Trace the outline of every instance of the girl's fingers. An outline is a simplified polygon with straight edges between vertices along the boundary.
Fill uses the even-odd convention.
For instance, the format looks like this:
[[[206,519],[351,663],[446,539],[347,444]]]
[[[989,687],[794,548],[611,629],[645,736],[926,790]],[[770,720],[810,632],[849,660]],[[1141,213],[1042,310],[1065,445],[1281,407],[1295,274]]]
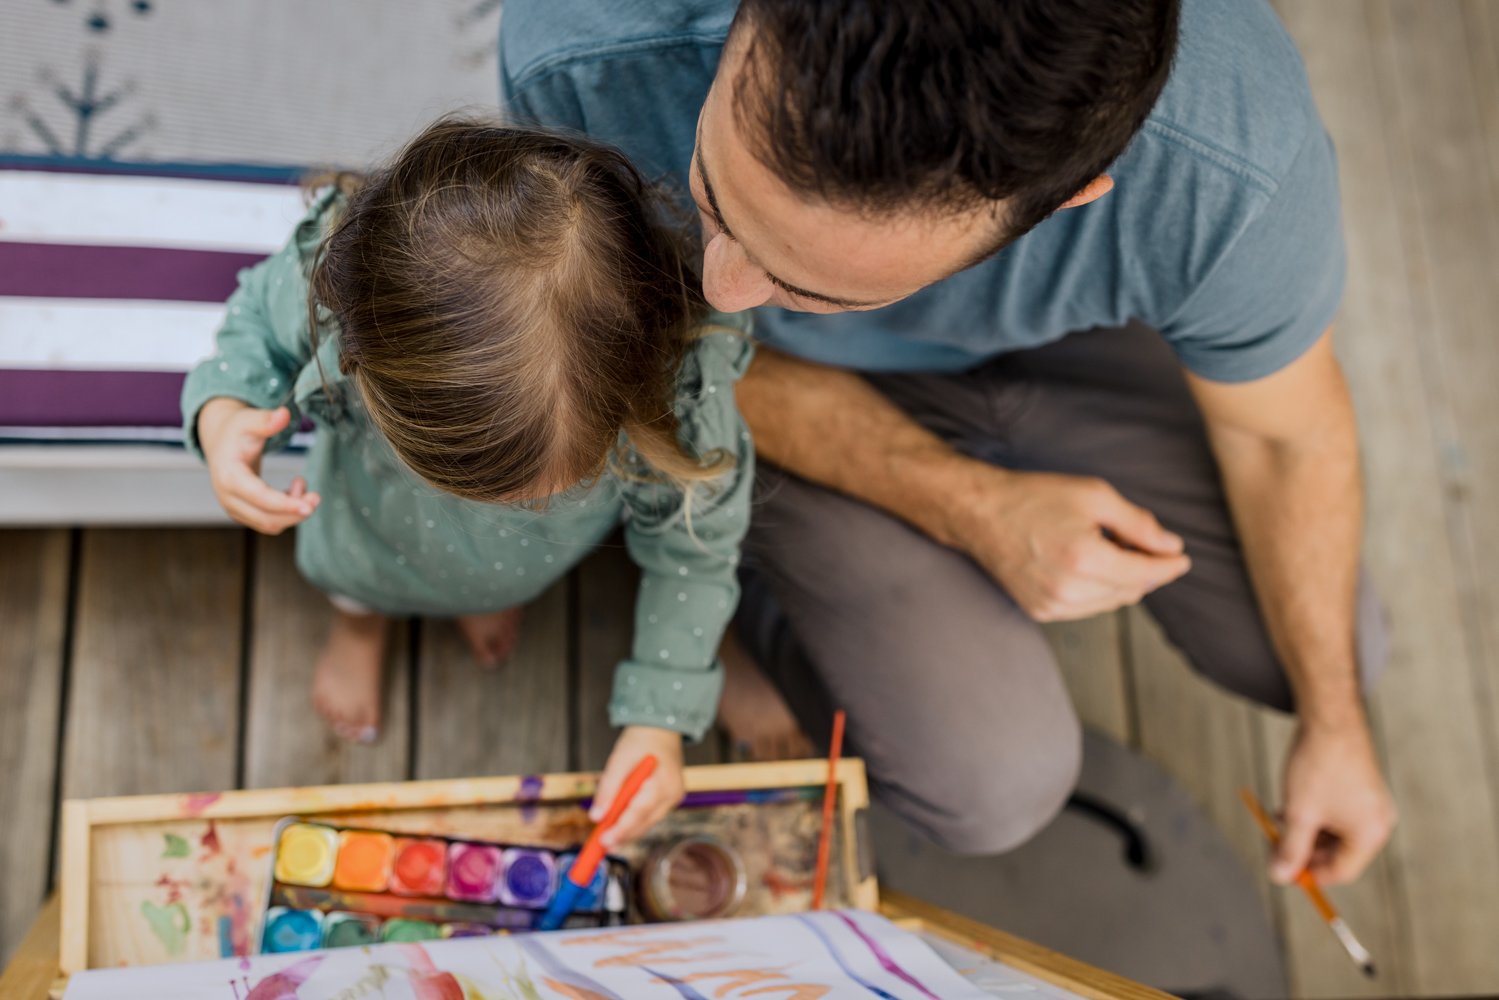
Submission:
[[[259,532],[266,534],[277,534],[271,527],[269,518],[265,515],[236,497],[230,497],[222,502],[225,510],[235,522]]]
[[[242,467],[233,472],[227,484],[232,494],[251,506],[269,515],[296,515],[300,519],[310,515],[317,505],[312,497],[295,497],[276,490],[247,468]]]
[[[621,770],[612,766],[606,766],[606,770],[601,776],[595,791],[593,802],[589,811],[589,819],[595,823],[602,819],[608,811],[612,804],[622,779],[622,774]]]
[[[303,504],[303,509],[307,510],[306,505],[310,504],[312,511],[316,509],[321,499],[319,494],[309,491],[307,482],[303,477],[297,476],[293,481],[288,491],[288,495]]]
[[[299,515],[271,514],[261,510],[238,497],[231,497],[225,504],[226,511],[238,522],[264,534],[276,535],[306,519]]]
[[[295,477],[287,492],[288,495],[305,503],[311,503],[314,507],[321,502],[319,493],[309,491],[307,481],[300,475]]]
[[[653,779],[645,784],[615,824],[602,838],[604,844],[608,849],[635,839],[664,817],[674,803],[662,791]]]

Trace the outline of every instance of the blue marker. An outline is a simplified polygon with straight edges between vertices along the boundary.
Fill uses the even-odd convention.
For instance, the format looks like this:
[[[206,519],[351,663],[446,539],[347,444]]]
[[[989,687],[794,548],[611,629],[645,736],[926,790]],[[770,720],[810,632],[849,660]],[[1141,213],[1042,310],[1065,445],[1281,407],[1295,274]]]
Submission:
[[[600,864],[590,885],[580,895],[575,907],[575,912],[598,912],[604,908],[605,898],[609,883],[609,872],[607,864]],[[576,854],[570,853],[562,856],[558,861],[559,868],[564,872],[569,870],[576,858]]]
[[[536,930],[555,930],[560,928],[578,904],[579,900],[589,889],[605,853],[601,839],[603,834],[612,827],[657,766],[655,755],[647,755],[641,759],[627,777],[618,792],[608,812],[591,833],[546,910],[539,915],[532,927]]]

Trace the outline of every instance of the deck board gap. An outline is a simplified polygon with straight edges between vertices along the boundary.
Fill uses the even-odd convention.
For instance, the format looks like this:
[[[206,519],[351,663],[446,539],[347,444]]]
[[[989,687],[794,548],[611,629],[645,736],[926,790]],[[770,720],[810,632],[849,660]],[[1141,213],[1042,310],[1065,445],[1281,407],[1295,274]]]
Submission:
[[[69,530],[67,579],[62,647],[59,668],[58,714],[55,741],[52,750],[54,764],[51,813],[46,871],[46,890],[48,894],[55,891],[59,857],[60,831],[64,781],[64,755],[69,718],[68,710],[77,619],[83,528],[74,527]]]
[[[239,646],[239,698],[236,722],[237,730],[234,779],[236,789],[245,788],[247,779],[247,749],[249,724],[252,644],[255,632],[255,585],[259,567],[256,556],[255,534],[248,530],[242,533],[243,565]]]
[[[567,743],[567,767],[569,771],[582,771],[582,726],[580,720],[582,701],[579,693],[582,679],[580,630],[581,626],[581,586],[578,569],[574,568],[568,574],[566,581],[567,590],[564,669],[568,672],[565,690],[566,717],[569,735]]]
[[[422,650],[423,631],[425,623],[421,617],[411,617],[406,631],[408,683],[406,708],[408,715],[408,741],[405,765],[406,780],[415,780],[418,773],[418,750],[421,739],[421,675],[426,666],[423,661]]]

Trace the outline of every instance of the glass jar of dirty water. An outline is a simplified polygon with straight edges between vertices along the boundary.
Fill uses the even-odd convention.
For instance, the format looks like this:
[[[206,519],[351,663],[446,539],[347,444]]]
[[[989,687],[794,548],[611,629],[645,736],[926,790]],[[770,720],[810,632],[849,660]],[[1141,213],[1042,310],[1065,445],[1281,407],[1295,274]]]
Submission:
[[[706,919],[731,916],[743,901],[747,884],[746,870],[741,857],[733,848],[712,837],[690,834],[664,843],[651,852],[642,868],[639,879],[641,908],[648,920],[675,921]]]

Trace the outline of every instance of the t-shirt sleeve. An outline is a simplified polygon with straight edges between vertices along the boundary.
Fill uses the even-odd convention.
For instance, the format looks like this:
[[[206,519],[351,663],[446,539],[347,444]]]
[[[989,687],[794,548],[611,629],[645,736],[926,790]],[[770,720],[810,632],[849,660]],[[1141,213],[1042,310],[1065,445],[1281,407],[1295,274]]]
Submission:
[[[629,517],[625,530],[628,551],[641,570],[631,657],[617,666],[609,712],[613,726],[646,725],[675,730],[696,740],[713,724],[724,679],[717,653],[720,640],[737,604],[739,589],[736,576],[740,547],[749,522],[755,453],[749,433],[734,403],[734,386],[753,350],[747,335],[712,332],[696,345],[684,369],[680,400],[683,443],[698,454],[721,453],[733,460],[728,470],[714,481],[693,486],[690,502],[678,488],[649,480],[624,484]]]
[[[647,179],[683,184],[695,140],[696,112],[706,98],[716,67],[720,46],[692,37],[655,47],[594,58],[573,58],[514,76],[505,62],[502,36],[501,97],[508,114],[519,121],[572,129],[622,149]]]
[[[1317,341],[1333,321],[1343,292],[1346,264],[1338,190],[1336,158],[1331,141],[1321,126],[1314,128],[1279,185],[1231,243],[1179,309],[1160,329],[1186,368],[1202,378],[1219,382],[1245,382],[1269,376],[1297,359]]]
[[[502,56],[500,64],[500,93],[503,107],[515,120],[586,131],[586,119],[571,75],[562,70],[536,75],[522,83],[511,74]]]

